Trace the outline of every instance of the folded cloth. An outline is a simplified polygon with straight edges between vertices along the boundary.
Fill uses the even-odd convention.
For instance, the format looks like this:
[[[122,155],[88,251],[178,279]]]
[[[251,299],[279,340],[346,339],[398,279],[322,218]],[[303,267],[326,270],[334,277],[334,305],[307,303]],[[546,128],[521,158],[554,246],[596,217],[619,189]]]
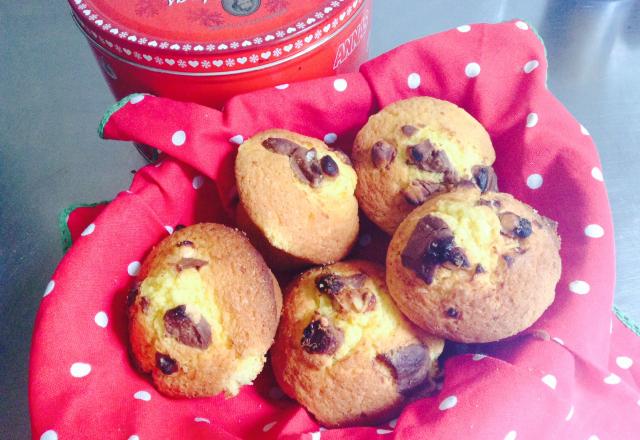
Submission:
[[[640,430],[640,339],[611,314],[615,267],[612,220],[596,148],[587,130],[579,124],[546,88],[547,63],[543,44],[526,22],[467,25],[403,45],[363,65],[358,73],[285,85],[232,98],[222,111],[137,93],[122,100],[105,115],[99,130],[101,137],[145,143],[163,151],[162,161],[138,170],[130,188],[106,205],[72,211],[67,222],[74,243],[60,263],[46,289],[36,321],[31,351],[30,396],[33,437],[42,439],[95,438],[151,439],[180,438],[242,438],[367,439],[372,438],[593,439],[636,438]],[[323,430],[306,411],[279,391],[268,368],[235,398],[170,399],[157,393],[148,379],[134,370],[127,356],[125,297],[146,253],[178,225],[210,220],[230,224],[237,199],[232,172],[236,146],[261,129],[284,128],[315,137],[348,151],[355,134],[371,114],[395,100],[421,95],[454,101],[476,117],[489,131],[497,153],[496,169],[501,189],[534,206],[544,215],[558,221],[562,244],[563,272],[555,302],[532,328],[507,341],[456,348],[460,353],[446,360],[444,386],[437,396],[421,399],[406,407],[399,418],[383,426]],[[368,229],[363,228],[358,247],[374,246]]]

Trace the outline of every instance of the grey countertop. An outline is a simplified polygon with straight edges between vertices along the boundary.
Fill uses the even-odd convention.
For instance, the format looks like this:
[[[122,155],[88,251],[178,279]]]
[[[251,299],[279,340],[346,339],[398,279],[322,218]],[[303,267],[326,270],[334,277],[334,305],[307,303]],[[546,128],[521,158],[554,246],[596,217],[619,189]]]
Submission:
[[[0,388],[0,438],[23,439],[30,436],[27,394],[29,349],[34,319],[44,289],[62,253],[57,224],[57,213],[71,203],[108,200],[130,183],[131,172],[145,163],[130,144],[101,141],[95,133],[99,119],[113,100],[84,39],[72,23],[66,1],[46,2],[23,0],[19,2],[0,1],[0,267]],[[636,251],[640,246],[640,149],[637,145],[640,129],[640,0],[483,0],[374,0],[370,54],[375,56],[409,40],[463,24],[522,18],[535,26],[546,43],[549,60],[549,88],[590,132],[598,146],[614,218],[617,253],[617,280],[615,304],[635,320],[640,320],[640,297],[635,290],[640,281],[640,256]]]

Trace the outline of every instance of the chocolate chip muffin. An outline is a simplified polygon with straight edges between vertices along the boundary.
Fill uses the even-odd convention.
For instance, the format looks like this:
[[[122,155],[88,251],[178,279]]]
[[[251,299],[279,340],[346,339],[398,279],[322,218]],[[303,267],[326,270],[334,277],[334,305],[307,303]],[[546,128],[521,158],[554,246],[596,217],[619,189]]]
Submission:
[[[434,393],[436,376],[438,372],[437,358],[443,350],[444,341],[428,334],[412,324],[401,314],[389,296],[385,285],[383,268],[370,262],[352,261],[311,269],[302,275],[288,287],[283,316],[271,355],[274,374],[284,392],[304,405],[322,425],[333,427],[376,423],[394,417],[405,403],[416,397]]]
[[[355,138],[352,158],[358,177],[358,185],[356,193],[360,206],[370,219],[388,233],[392,234],[403,219],[415,208],[435,194],[448,191],[459,185],[475,185],[484,192],[497,190],[497,179],[492,167],[495,157],[490,137],[482,125],[464,110],[452,103],[429,97],[416,97],[393,103],[371,117]]]
[[[518,333],[533,324],[554,300],[555,288],[561,274],[560,243],[554,222],[538,214],[534,209],[504,193],[483,193],[477,188],[461,188],[453,192],[442,194],[432,198],[416,209],[400,224],[391,241],[387,256],[387,282],[392,296],[405,315],[424,330],[451,340],[469,343],[496,341]]]
[[[164,395],[189,397],[212,396],[223,392],[230,397],[238,394],[241,386],[252,383],[264,366],[266,353],[273,341],[277,327],[282,303],[281,291],[273,275],[260,255],[241,232],[221,225],[213,224],[197,224],[177,231],[159,243],[146,258],[141,268],[138,279],[128,298],[128,308],[131,350],[134,361],[142,372],[151,373],[154,384]]]
[[[323,264],[340,260],[348,253],[356,239],[358,231],[358,205],[354,194],[357,180],[356,174],[347,156],[339,151],[330,149],[322,141],[284,130],[275,129],[258,133],[240,146],[236,161],[235,172],[240,200],[237,213],[237,224],[246,232],[272,268],[285,269],[312,264]]]

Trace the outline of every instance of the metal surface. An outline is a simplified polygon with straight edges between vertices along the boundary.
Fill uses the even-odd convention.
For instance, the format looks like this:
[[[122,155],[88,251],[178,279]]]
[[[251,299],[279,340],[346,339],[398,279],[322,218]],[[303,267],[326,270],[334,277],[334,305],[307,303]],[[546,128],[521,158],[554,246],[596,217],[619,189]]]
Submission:
[[[95,131],[103,112],[113,101],[84,38],[73,25],[66,2],[40,2],[24,0],[0,3],[0,287],[0,419],[0,439],[24,439],[30,436],[27,399],[28,352],[35,314],[46,285],[62,254],[56,214],[70,203],[110,199],[131,181],[130,171],[145,163],[131,144],[100,141]],[[597,1],[593,0],[486,0],[481,2],[474,0],[375,0],[370,44],[372,57],[414,38],[463,24],[521,18],[534,25],[545,41],[549,59],[549,87],[588,130],[598,144],[614,216],[618,275],[615,303],[632,318],[640,321],[640,296],[635,293],[640,280],[640,245],[640,149],[635,145],[640,134],[640,0]]]

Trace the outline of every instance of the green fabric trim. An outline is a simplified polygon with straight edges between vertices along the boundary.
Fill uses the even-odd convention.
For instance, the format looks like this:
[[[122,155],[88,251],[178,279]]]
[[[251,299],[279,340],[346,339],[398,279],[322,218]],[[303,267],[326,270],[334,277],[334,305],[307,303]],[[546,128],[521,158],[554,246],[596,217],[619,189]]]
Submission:
[[[614,306],[613,310],[615,314],[622,323],[634,333],[640,337],[640,325],[627,316],[624,312],[621,311],[618,307]]]
[[[127,96],[123,98],[108,108],[101,120],[101,121],[98,127],[98,136],[104,140],[104,129],[107,123],[111,116],[123,107],[135,96],[142,95],[139,93],[135,93]]]
[[[529,26],[532,31],[536,36],[542,45],[544,50],[544,56],[545,60],[547,63],[547,68],[545,72],[545,86],[548,90],[548,65],[549,67],[548,58],[548,52],[545,44],[543,39],[536,28],[530,23],[524,20],[523,21]]]
[[[68,226],[68,219],[71,212],[78,208],[85,207],[94,207],[99,205],[106,204],[110,202],[110,200],[101,201],[101,202],[85,204],[81,203],[72,204],[65,208],[59,213],[58,218],[58,226],[61,236],[63,253],[66,253],[71,246],[72,242],[71,233]]]

